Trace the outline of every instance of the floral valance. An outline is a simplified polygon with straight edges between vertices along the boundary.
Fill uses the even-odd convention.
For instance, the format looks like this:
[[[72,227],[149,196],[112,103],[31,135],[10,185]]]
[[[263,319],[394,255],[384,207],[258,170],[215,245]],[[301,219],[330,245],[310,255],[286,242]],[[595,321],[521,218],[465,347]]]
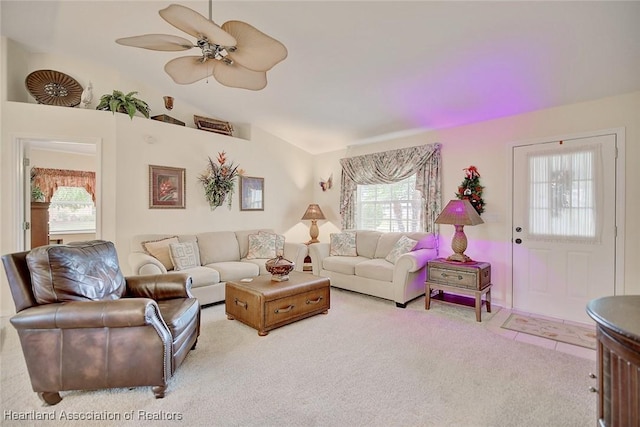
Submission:
[[[430,232],[435,232],[435,221],[441,209],[441,173],[440,169],[441,157],[440,152],[441,144],[431,144],[364,155],[341,159],[342,170],[340,203],[340,209],[343,229],[353,229],[355,225],[355,204],[357,185],[392,183],[405,179],[416,173],[416,190],[421,192],[424,202],[422,206],[423,212],[423,231]]]
[[[46,201],[50,201],[53,195],[58,187],[84,187],[91,196],[95,204],[95,193],[96,181],[95,172],[89,171],[84,171],[61,169],[42,168],[34,167],[31,171],[32,186],[36,186],[40,188],[45,195]]]

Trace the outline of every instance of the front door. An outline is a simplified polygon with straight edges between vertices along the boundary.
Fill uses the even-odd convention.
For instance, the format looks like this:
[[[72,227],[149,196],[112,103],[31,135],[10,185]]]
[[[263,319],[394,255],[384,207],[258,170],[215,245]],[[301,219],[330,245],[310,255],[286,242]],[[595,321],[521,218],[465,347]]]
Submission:
[[[513,227],[512,231],[513,259],[513,309],[581,322],[589,322],[584,308],[590,299],[614,294],[615,288],[616,190],[615,186],[616,166],[616,134],[611,134],[513,147]]]

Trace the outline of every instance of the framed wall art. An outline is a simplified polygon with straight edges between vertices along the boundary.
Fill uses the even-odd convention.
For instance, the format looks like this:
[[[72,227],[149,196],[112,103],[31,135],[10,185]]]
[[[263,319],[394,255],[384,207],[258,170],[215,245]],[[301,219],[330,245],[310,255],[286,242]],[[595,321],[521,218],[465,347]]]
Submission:
[[[264,178],[240,176],[240,211],[264,211]]]
[[[149,165],[149,208],[178,209],[185,209],[185,169],[172,167]]]

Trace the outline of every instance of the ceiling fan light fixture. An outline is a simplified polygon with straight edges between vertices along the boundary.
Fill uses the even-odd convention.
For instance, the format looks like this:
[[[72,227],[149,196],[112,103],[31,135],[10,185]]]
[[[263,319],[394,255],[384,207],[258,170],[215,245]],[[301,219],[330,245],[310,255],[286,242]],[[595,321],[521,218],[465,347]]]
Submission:
[[[190,84],[212,75],[220,83],[226,86],[255,90],[263,89],[267,85],[266,72],[287,57],[288,53],[286,48],[283,44],[252,26],[241,21],[228,21],[221,27],[215,24],[211,18],[212,0],[210,0],[209,19],[184,6],[173,4],[159,11],[160,16],[170,24],[197,39],[196,45],[181,37],[161,34],[152,34],[116,39],[118,44],[152,50],[169,51],[185,50],[198,46],[202,51],[202,56],[198,57],[191,56],[176,58],[165,65],[165,71],[177,84]],[[219,63],[224,63],[227,67],[214,67]]]

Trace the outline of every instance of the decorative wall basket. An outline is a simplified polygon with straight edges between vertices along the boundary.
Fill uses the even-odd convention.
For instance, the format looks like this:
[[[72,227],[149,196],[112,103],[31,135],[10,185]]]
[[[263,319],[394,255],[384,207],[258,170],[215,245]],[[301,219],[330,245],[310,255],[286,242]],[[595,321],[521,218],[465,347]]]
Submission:
[[[80,105],[83,89],[75,79],[63,73],[52,70],[38,70],[29,74],[25,80],[26,88],[39,104],[73,107]]]

